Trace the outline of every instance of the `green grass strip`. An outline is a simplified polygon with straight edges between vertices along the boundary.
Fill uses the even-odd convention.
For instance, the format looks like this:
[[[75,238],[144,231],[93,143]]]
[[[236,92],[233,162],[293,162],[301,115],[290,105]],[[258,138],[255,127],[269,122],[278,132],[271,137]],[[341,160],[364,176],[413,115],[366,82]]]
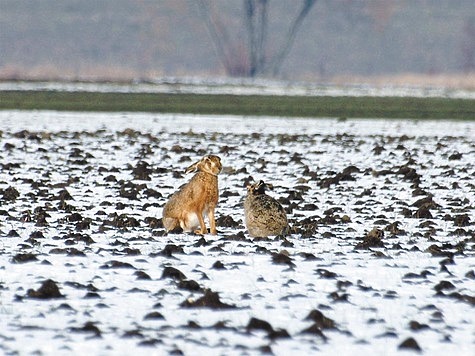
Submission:
[[[475,120],[475,100],[471,99],[392,97],[331,97],[327,96],[317,97],[293,96],[227,95],[193,94],[131,93],[66,92],[54,91],[0,91],[0,109],[35,110],[50,110],[120,112],[124,111],[133,112],[180,113],[224,115],[228,114],[237,115],[256,115],[297,117],[377,118],[443,119]]]

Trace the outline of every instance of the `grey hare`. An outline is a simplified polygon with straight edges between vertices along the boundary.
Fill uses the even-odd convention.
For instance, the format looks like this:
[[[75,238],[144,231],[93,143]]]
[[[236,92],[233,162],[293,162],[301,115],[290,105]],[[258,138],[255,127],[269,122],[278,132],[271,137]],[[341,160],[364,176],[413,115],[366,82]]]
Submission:
[[[245,221],[246,227],[252,237],[266,237],[272,235],[280,235],[288,233],[289,227],[285,211],[279,202],[265,193],[266,188],[271,187],[262,180],[257,183],[251,184],[246,187],[248,191],[244,203]]]

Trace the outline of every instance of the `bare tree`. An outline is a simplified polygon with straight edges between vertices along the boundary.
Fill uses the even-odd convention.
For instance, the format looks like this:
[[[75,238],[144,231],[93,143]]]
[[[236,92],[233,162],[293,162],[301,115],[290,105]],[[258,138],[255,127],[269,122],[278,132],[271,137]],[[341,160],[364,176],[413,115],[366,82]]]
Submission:
[[[268,37],[268,11],[270,0],[243,0],[243,25],[247,33],[247,44],[243,46],[230,39],[229,35],[216,14],[211,8],[209,0],[198,0],[197,4],[199,13],[205,23],[218,56],[226,71],[230,75],[248,76],[253,77],[263,75],[277,75],[294,42],[299,29],[313,6],[317,0],[303,0],[297,15],[291,22],[287,33],[282,40],[281,44],[277,46],[278,50],[271,56],[267,55]],[[244,55],[240,52],[245,51]]]
[[[249,44],[248,43],[249,59],[249,75],[254,76],[259,73],[260,68],[262,68],[265,62],[265,44],[267,25],[267,10],[268,0],[244,0],[245,10],[245,18]]]

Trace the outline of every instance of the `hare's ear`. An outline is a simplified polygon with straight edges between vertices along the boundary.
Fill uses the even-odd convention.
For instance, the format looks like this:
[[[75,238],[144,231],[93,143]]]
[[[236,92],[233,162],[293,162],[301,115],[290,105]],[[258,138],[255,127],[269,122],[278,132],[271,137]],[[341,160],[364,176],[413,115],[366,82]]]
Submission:
[[[255,183],[256,189],[257,190],[262,192],[266,191],[265,190],[268,186],[269,185],[262,180],[260,180],[256,185]]]
[[[185,171],[186,174],[190,173],[195,172],[198,170],[198,166],[201,161],[199,161],[195,163],[188,167]]]

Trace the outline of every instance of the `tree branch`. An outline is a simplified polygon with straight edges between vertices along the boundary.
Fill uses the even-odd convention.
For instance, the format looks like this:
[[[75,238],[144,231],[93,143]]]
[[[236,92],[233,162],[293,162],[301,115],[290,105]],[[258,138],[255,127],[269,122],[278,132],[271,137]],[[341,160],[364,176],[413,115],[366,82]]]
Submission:
[[[221,62],[225,68],[228,73],[231,63],[232,54],[232,50],[224,44],[229,43],[225,30],[220,27],[213,18],[209,5],[205,0],[198,0],[197,3],[198,12],[203,19],[205,23],[207,29],[209,33],[216,52]]]
[[[254,0],[244,0],[245,16],[247,30],[248,34],[248,38],[249,74],[250,76],[254,76],[255,74],[257,62],[257,52],[256,37],[255,32],[256,30],[254,25],[255,17],[255,5]]]
[[[317,0],[304,0],[304,3],[298,15],[292,24],[288,33],[285,41],[282,46],[280,50],[274,57],[269,67],[272,74],[277,75],[279,71],[283,61],[290,51],[292,45],[295,39],[296,34],[304,19],[313,6]]]
[[[257,54],[257,65],[260,70],[258,71],[262,72],[264,68],[265,64],[265,51],[266,47],[267,27],[267,10],[268,0],[260,0],[260,6],[261,4],[260,13],[260,28],[258,33],[257,44],[258,51]]]

